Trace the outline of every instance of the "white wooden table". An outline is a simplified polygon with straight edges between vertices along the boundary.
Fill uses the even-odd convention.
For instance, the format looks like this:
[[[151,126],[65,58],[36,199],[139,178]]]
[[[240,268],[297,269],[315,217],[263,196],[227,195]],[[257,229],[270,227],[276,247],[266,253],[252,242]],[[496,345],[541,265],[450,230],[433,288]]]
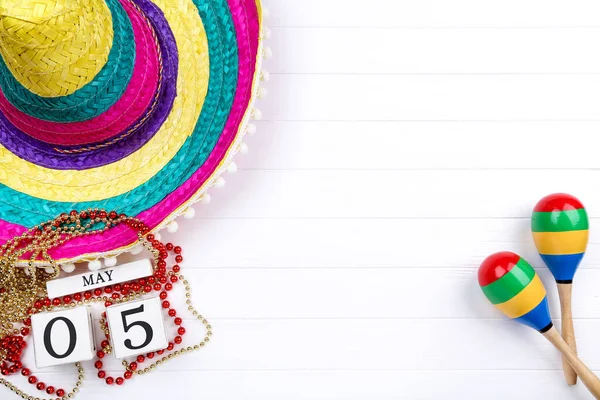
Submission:
[[[538,198],[555,191],[569,191],[584,201],[592,218],[591,243],[575,282],[574,313],[581,358],[600,373],[600,225],[600,2],[588,0],[268,0],[274,58],[265,65],[273,73],[257,134],[247,140],[251,154],[237,159],[239,173],[227,177],[227,187],[212,192],[213,203],[198,207],[194,221],[181,220],[179,233],[162,235],[185,248],[185,271],[194,285],[196,303],[215,328],[214,341],[202,351],[171,362],[156,372],[116,390],[93,378],[90,364],[81,399],[102,400],[110,398],[232,400],[364,399],[523,400],[591,399],[581,384],[571,389],[564,384],[559,356],[537,333],[503,318],[486,301],[477,285],[476,270],[481,260],[491,252],[505,249],[519,252],[536,266],[548,288],[553,316],[558,317],[558,300],[553,282],[537,255],[529,233],[529,215]],[[75,380],[72,368],[61,366],[39,375],[68,384]],[[201,327],[188,322],[189,336],[200,337]],[[180,291],[178,307],[184,309]]]

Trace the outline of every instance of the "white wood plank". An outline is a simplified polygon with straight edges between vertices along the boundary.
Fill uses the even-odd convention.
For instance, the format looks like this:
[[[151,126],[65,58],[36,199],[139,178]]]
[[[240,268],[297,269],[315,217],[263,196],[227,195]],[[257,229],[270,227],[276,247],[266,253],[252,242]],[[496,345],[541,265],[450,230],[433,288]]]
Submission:
[[[277,56],[269,64],[269,70],[274,73],[323,74],[446,74],[491,73],[511,74],[520,73],[600,73],[600,54],[592,50],[600,40],[600,29],[586,27],[575,29],[538,28],[503,28],[499,29],[479,28],[452,28],[410,29],[388,28],[373,29],[351,28],[279,28],[274,30],[270,45]]]
[[[274,75],[269,85],[270,96],[266,103],[264,116],[266,120],[289,121],[305,120],[310,121],[399,121],[480,120],[534,120],[598,120],[600,107],[600,75],[551,75]]]
[[[473,268],[386,268],[356,269],[348,268],[326,269],[311,268],[293,269],[261,269],[237,268],[233,269],[205,269],[186,271],[186,276],[194,289],[194,299],[211,318],[222,319],[363,319],[391,318],[408,319],[472,318],[503,319],[503,315],[487,302],[477,283],[477,270]],[[575,319],[597,319],[600,315],[600,301],[597,288],[600,277],[600,270],[583,269],[577,272],[573,297],[573,311]],[[551,312],[555,319],[560,318],[559,305],[555,281],[548,270],[540,263],[535,263],[536,268],[547,289]],[[172,298],[183,298],[182,291],[175,291]]]
[[[561,370],[560,354],[537,332],[512,320],[482,319],[334,319],[278,320],[211,320],[215,335],[209,345],[199,351],[176,358],[160,366],[163,371],[306,370],[487,370],[491,371],[512,369]],[[578,348],[583,360],[593,369],[600,369],[600,349],[597,345],[597,333],[600,328],[600,320],[576,320]],[[192,344],[201,337],[203,331],[195,324],[186,324],[188,332],[183,344]],[[107,371],[116,372],[122,369],[121,362],[111,356],[103,359]],[[46,372],[69,371],[69,366],[46,368]]]
[[[588,400],[594,399],[581,384],[571,388],[562,383],[560,371],[534,371],[528,370],[506,371],[397,371],[381,370],[327,371],[310,369],[302,371],[191,371],[164,372],[160,370],[118,388],[119,398],[131,398],[140,397],[140,393],[151,393],[152,399],[171,398],[181,390],[180,398],[191,391],[206,400],[226,400],[235,399],[258,400],[316,400],[335,399],[358,400],[370,399],[389,400],[434,400],[454,398],[461,399],[473,398],[492,400],[530,400],[534,398],[542,398],[546,400],[563,400],[567,399]],[[94,377],[85,381],[84,399],[95,400],[106,400],[107,385]],[[55,374],[39,374],[44,379],[72,384],[68,378]]]
[[[174,235],[163,232],[163,238],[174,242],[184,248],[185,260],[183,264],[186,269],[203,268],[385,268],[466,268],[476,269],[485,257],[494,252],[505,250],[516,252],[538,266],[542,265],[530,234],[530,222],[528,218],[499,219],[358,219],[212,219],[180,220],[180,232]],[[600,230],[592,228],[600,223],[600,218],[591,221],[590,245],[580,268],[600,268]],[[197,214],[212,213],[209,206]]]
[[[595,146],[579,146],[576,151],[562,151],[556,144],[567,140],[571,143],[587,143],[600,132],[600,122],[423,122],[295,122],[285,121],[275,122],[263,121],[258,124],[258,133],[247,141],[251,151],[247,156],[239,158],[238,165],[241,169],[286,170],[360,169],[365,170],[390,169],[544,169],[599,168]],[[494,155],[510,154],[510,156],[489,156],[492,151]]]
[[[598,16],[600,12],[600,6],[594,0],[577,0],[566,2],[558,0],[496,0],[483,2],[475,0],[456,0],[451,2],[443,0],[422,0],[418,1],[404,0],[397,1],[373,0],[366,5],[362,0],[347,0],[342,2],[337,0],[272,0],[268,2],[270,13],[269,25],[277,26],[292,26],[343,27],[347,26],[366,27],[420,27],[443,26],[474,26],[478,27],[497,26],[598,26]]]
[[[600,170],[439,170],[400,171],[328,170],[322,171],[242,171],[230,177],[231,184],[222,192],[214,191],[215,205],[210,210],[210,217],[215,218],[422,218],[529,218],[536,202],[548,193],[561,192],[571,193],[582,199],[591,217],[600,217],[600,202],[594,182],[600,181]],[[488,156],[512,159],[512,153],[496,154],[491,143]],[[573,145],[577,150],[579,143]]]

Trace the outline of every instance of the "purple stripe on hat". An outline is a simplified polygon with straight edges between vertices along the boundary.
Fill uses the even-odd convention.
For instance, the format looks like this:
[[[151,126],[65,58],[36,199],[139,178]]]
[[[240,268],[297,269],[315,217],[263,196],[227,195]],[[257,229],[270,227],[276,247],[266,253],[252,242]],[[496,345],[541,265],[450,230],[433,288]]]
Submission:
[[[161,10],[153,3],[144,1],[137,4],[144,13],[156,31],[163,58],[163,68],[161,88],[156,109],[141,126],[127,137],[110,146],[88,152],[73,154],[66,154],[55,151],[54,146],[33,138],[17,128],[0,111],[0,143],[13,153],[25,160],[47,168],[62,170],[70,169],[81,170],[107,165],[126,157],[140,148],[151,139],[163,124],[170,112],[176,95],[176,87],[178,67],[178,56],[176,43],[172,32]],[[138,124],[138,119],[132,126]]]

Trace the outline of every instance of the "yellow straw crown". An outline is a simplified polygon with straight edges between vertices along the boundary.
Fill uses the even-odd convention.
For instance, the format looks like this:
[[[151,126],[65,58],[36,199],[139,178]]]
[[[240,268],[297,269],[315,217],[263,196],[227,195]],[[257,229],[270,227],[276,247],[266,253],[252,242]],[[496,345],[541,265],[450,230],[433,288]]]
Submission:
[[[57,97],[71,94],[91,81],[107,62],[114,35],[111,14],[104,0],[0,0],[0,53],[5,63],[17,81],[33,93],[43,97]]]

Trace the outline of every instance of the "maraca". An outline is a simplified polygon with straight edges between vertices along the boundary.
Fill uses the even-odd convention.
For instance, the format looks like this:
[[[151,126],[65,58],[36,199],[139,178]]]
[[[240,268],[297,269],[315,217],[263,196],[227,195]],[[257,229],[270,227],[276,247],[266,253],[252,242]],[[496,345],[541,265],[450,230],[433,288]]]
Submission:
[[[582,259],[588,243],[588,217],[585,209],[579,200],[569,194],[552,194],[539,201],[534,209],[531,223],[534,240],[540,255],[554,276],[557,284],[561,308],[562,330],[562,337],[576,353],[577,352],[571,306],[572,284],[574,275]],[[569,385],[575,385],[577,376],[567,361],[563,358],[563,368],[566,380]]]
[[[479,283],[486,297],[500,310],[510,318],[537,330],[559,350],[596,399],[600,399],[600,379],[589,370],[579,359],[577,355],[562,338],[553,325],[549,313],[545,287],[533,268],[522,258],[516,254],[509,252],[500,252],[490,256],[481,264],[478,274]]]

